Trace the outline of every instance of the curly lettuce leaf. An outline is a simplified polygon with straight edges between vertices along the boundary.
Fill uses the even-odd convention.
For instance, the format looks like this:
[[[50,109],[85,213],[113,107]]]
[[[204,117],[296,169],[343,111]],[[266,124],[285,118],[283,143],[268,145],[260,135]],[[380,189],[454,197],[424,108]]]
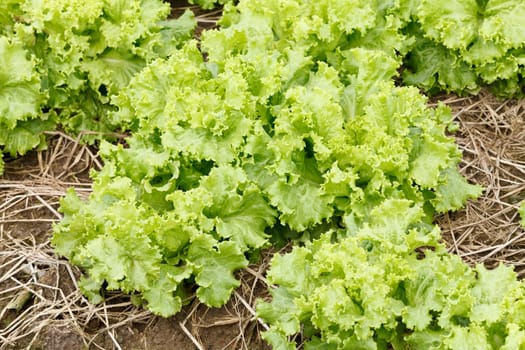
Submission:
[[[156,314],[165,317],[175,314],[181,310],[183,303],[183,301],[179,292],[183,281],[191,276],[191,269],[184,267],[180,267],[162,264],[160,268],[160,274],[158,280],[147,290],[143,293],[143,297],[151,311]]]
[[[471,320],[477,322],[486,322],[495,323],[503,317],[505,312],[502,307],[502,302],[508,293],[514,289],[520,287],[520,283],[516,278],[516,274],[511,267],[500,265],[496,268],[491,270],[486,269],[483,265],[477,265],[475,269],[477,279],[475,284],[472,289],[472,294],[476,299],[476,303],[473,308]]]
[[[0,3],[0,34],[4,35],[11,30],[12,30],[14,25],[16,21],[16,16],[20,16],[22,13],[20,6],[21,0],[5,0]]]
[[[469,184],[461,174],[454,168],[448,168],[440,174],[440,182],[435,193],[436,193],[436,197],[431,201],[434,205],[437,212],[442,212],[460,209],[468,199],[473,199],[477,198],[482,194],[483,190],[481,186]]]
[[[195,270],[195,281],[198,285],[197,292],[198,299],[210,306],[218,307],[224,305],[229,299],[233,289],[240,285],[240,281],[234,277],[234,272],[239,269],[246,267],[248,262],[244,255],[237,245],[233,242],[225,241],[218,243],[209,235],[200,235],[192,240],[188,253],[188,260]]]
[[[476,94],[480,89],[479,79],[471,66],[462,60],[462,56],[453,50],[449,50],[441,44],[430,41],[427,39],[416,36],[416,40],[415,44],[405,58],[405,68],[402,73],[403,80],[406,84],[419,86],[431,93],[441,91]]]
[[[418,17],[426,37],[430,38],[437,42],[441,43],[449,49],[466,49],[474,40],[477,37],[480,21],[478,5],[478,1],[474,0],[455,0],[443,2],[439,2],[430,0],[422,0],[418,8]]]
[[[86,61],[81,64],[83,70],[87,73],[90,85],[94,90],[98,90],[104,87],[103,94],[115,95],[128,84],[131,78],[144,67],[146,62],[139,56],[134,55],[127,53],[122,53],[113,49],[109,49],[93,60]]]
[[[286,350],[292,350],[296,349],[296,344],[292,343],[285,334],[279,331],[274,329],[270,329],[262,334],[262,338],[271,345],[273,349]]]
[[[503,0],[492,0],[487,2],[483,12],[484,18],[479,30],[480,36],[486,40],[489,39],[497,44],[501,44],[509,48],[516,48],[523,47],[525,43],[525,34],[519,28],[525,24],[525,4],[519,1]]]
[[[182,44],[192,39],[194,31],[197,27],[197,22],[193,12],[188,9],[179,17],[175,19],[170,19],[158,22],[160,26],[160,30],[152,41],[148,42],[148,46],[152,46],[155,53],[160,57],[169,57],[174,51],[182,46]]]
[[[46,131],[53,130],[57,124],[51,119],[35,119],[18,122],[14,128],[5,127],[0,123],[0,146],[3,146],[3,151],[10,154],[13,157],[24,154],[33,149],[45,149],[46,145],[46,141],[44,133]]]
[[[209,209],[211,212],[215,211],[219,213],[215,218],[216,222],[215,226],[218,235],[224,238],[231,238],[242,247],[251,247],[258,248],[266,245],[268,236],[264,231],[275,222],[275,212],[269,205],[259,191],[254,189],[243,192],[243,196],[235,196],[231,197],[226,200],[221,199],[220,204],[216,205]]]
[[[246,176],[241,169],[230,167],[213,168],[208,175],[200,181],[201,188],[208,191],[213,204],[205,208],[204,212],[206,216],[213,219],[216,232],[219,236],[226,239],[230,238],[244,250],[248,247],[259,248],[266,244],[268,236],[265,232],[266,228],[273,226],[276,213],[263,196],[258,188],[249,184]]]
[[[14,129],[18,121],[22,121],[38,117],[44,100],[44,95],[40,90],[40,78],[36,71],[36,59],[32,57],[31,53],[24,49],[23,45],[5,36],[0,36],[0,123],[9,129]]]

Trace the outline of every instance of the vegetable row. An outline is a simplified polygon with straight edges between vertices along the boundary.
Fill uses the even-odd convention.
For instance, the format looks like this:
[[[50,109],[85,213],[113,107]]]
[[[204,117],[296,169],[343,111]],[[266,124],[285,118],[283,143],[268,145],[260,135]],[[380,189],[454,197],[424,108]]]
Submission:
[[[218,29],[203,32],[200,42],[191,39],[195,22],[189,12],[177,20],[166,20],[170,7],[156,0],[83,2],[70,0],[47,2],[12,0],[0,4],[2,77],[6,82],[0,93],[0,143],[12,156],[43,145],[42,132],[59,126],[72,133],[91,131],[86,142],[115,131],[129,132],[124,144],[99,143],[104,167],[93,175],[93,192],[85,202],[72,189],[60,204],[65,218],[54,227],[53,244],[57,252],[85,271],[79,285],[92,302],[102,301],[107,290],[121,290],[132,295],[134,301],[162,316],[175,315],[193,295],[208,306],[223,306],[239,283],[234,272],[257,260],[261,250],[294,241],[292,252],[274,258],[267,279],[276,285],[270,301],[260,301],[257,311],[271,328],[264,336],[275,349],[294,349],[300,333],[305,349],[459,349],[515,349],[525,345],[525,321],[522,316],[524,286],[508,267],[487,271],[483,267],[469,268],[459,258],[449,254],[440,242],[440,231],[432,222],[434,214],[459,209],[468,199],[480,196],[481,188],[468,183],[456,170],[461,154],[449,133],[457,128],[447,107],[430,108],[416,87],[399,86],[399,79],[431,92],[439,90],[474,93],[485,84],[501,95],[519,96],[523,87],[523,48],[525,40],[519,30],[525,5],[518,1],[473,1],[255,0],[226,4]]]
[[[177,20],[168,19],[170,12],[169,5],[158,0],[108,1],[98,0],[87,3],[76,0],[45,2],[30,0],[6,0],[0,6],[0,75],[3,87],[0,91],[0,149],[13,157],[34,149],[46,148],[44,132],[60,128],[74,135],[82,134],[83,141],[92,142],[101,138],[108,139],[123,126],[111,122],[107,116],[118,109],[112,98],[128,83],[131,77],[155,59],[167,57],[185,41],[190,39],[196,24],[190,10]],[[266,16],[273,22],[276,37],[286,36],[299,43],[316,42],[320,45],[309,54],[322,60],[331,60],[330,54],[337,48],[359,47],[382,50],[402,64],[400,77],[405,84],[415,85],[428,92],[451,91],[458,93],[475,93],[483,86],[488,86],[498,95],[505,97],[519,97],[523,95],[525,58],[525,35],[521,29],[525,24],[525,5],[515,0],[458,0],[443,2],[424,0],[355,1],[338,3],[304,1],[279,3],[270,2],[259,9],[251,8],[254,16]],[[233,1],[193,0],[205,9],[226,3],[227,14],[222,21],[226,27],[236,12]],[[277,22],[294,16],[301,19],[294,25],[288,26]],[[0,159],[0,175],[4,165]]]
[[[167,20],[171,7],[160,0],[107,1],[101,0],[90,1],[72,0],[42,1],[30,0],[5,0],[0,3],[0,153],[6,153],[13,157],[24,154],[29,150],[46,148],[45,132],[60,128],[73,135],[83,134],[83,141],[92,142],[96,139],[109,138],[112,133],[119,130],[119,126],[109,123],[108,115],[117,108],[110,101],[114,95],[129,83],[130,78],[154,59],[166,57],[184,41],[191,38],[196,23],[191,12],[187,12],[177,20]],[[3,174],[3,163],[0,156],[0,174]]]

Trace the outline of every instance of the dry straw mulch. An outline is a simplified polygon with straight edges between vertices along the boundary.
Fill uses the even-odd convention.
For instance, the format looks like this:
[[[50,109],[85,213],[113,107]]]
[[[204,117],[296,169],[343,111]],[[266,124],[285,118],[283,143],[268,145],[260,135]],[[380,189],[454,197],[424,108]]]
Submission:
[[[444,238],[452,252],[460,256],[471,265],[482,263],[490,267],[494,267],[501,263],[515,266],[515,270],[523,277],[525,270],[525,232],[519,224],[518,207],[525,198],[525,100],[500,100],[483,90],[478,96],[461,98],[451,97],[442,99],[452,110],[460,126],[459,132],[455,135],[459,146],[463,153],[463,160],[461,164],[461,172],[473,182],[482,185],[485,189],[482,197],[467,204],[465,209],[438,217],[437,222],[442,228]]]

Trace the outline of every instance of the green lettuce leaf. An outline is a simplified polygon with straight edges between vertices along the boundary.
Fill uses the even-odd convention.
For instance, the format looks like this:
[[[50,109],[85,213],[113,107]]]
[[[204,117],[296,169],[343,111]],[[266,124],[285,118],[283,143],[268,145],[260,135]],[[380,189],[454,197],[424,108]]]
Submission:
[[[219,236],[226,239],[230,238],[244,250],[249,247],[259,248],[266,244],[268,236],[265,232],[266,227],[273,226],[276,214],[262,195],[259,189],[248,184],[246,176],[242,170],[231,167],[221,167],[212,169],[207,177],[203,178],[201,182],[201,187],[209,192],[214,204],[204,209],[205,215],[214,220],[215,230]]]
[[[258,248],[264,246],[267,242],[268,235],[265,233],[265,229],[273,224],[275,216],[275,212],[263,198],[258,190],[253,189],[249,191],[245,191],[243,196],[233,196],[222,202],[220,206],[214,205],[210,210],[220,213],[216,218],[216,230],[218,235],[224,238],[233,237],[234,241],[241,245],[241,247],[253,247]]]
[[[13,157],[24,154],[33,149],[44,149],[46,146],[45,131],[53,130],[57,124],[52,120],[48,120],[41,118],[43,119],[35,119],[24,121],[19,121],[14,128],[4,127],[0,122],[0,145],[3,146],[3,151],[10,154]]]
[[[14,25],[16,21],[15,18],[23,13],[20,8],[21,0],[7,0],[0,3],[0,34],[4,35],[8,33],[13,30]]]
[[[285,288],[276,288],[276,289],[271,290],[272,301],[268,302],[259,301],[257,305],[257,316],[276,326],[274,330],[278,330],[278,334],[272,335],[269,336],[273,342],[277,341],[282,344],[286,335],[297,333],[300,329],[299,309],[294,300],[297,296],[297,294],[291,294],[289,289]],[[278,262],[274,266],[279,267]]]
[[[262,338],[272,346],[272,349],[281,350],[292,350],[296,349],[296,345],[289,341],[286,336],[277,330],[272,329],[267,331],[262,334]]]
[[[521,31],[517,29],[525,24],[525,4],[519,1],[503,0],[492,0],[487,2],[483,12],[484,18],[479,30],[480,36],[486,40],[489,39],[497,44],[501,44],[511,48],[516,48],[523,47],[525,43],[525,34]]]
[[[525,332],[518,325],[514,324],[509,324],[507,328],[508,335],[505,340],[505,344],[500,348],[503,350],[519,349],[525,345]]]
[[[5,36],[0,36],[0,123],[5,127],[12,130],[16,127],[18,121],[21,121],[35,118],[39,115],[44,98],[44,94],[40,90],[40,78],[36,71],[36,60],[30,53],[23,48],[23,45],[12,40]]]
[[[149,309],[154,313],[163,317],[167,317],[180,311],[182,307],[182,301],[181,296],[175,293],[180,289],[181,282],[191,276],[191,269],[184,267],[177,267],[163,264],[160,268],[160,274],[157,280],[143,294],[143,298],[147,301]]]
[[[448,49],[441,44],[432,42],[426,38],[418,37],[422,34],[416,34],[416,43],[408,54],[405,60],[405,69],[402,74],[404,83],[419,86],[431,93],[444,90],[448,92],[453,91],[460,94],[465,93],[475,94],[480,90],[479,79],[476,75],[471,66],[462,60],[462,58],[456,51]]]
[[[474,199],[480,196],[483,190],[481,186],[469,184],[459,173],[455,168],[449,168],[442,172],[440,176],[440,182],[435,193],[436,195],[435,199],[431,200],[437,212],[444,212],[450,210],[456,210],[462,207],[467,199]]]
[[[218,243],[211,236],[205,235],[200,235],[192,240],[188,253],[187,261],[195,268],[195,281],[198,286],[197,293],[198,299],[207,305],[217,307],[221,306],[227,302],[234,288],[238,287],[240,283],[233,275],[236,270],[246,267],[248,263],[242,252],[235,243],[226,241]]]
[[[477,275],[477,283],[472,289],[472,294],[476,297],[477,303],[473,309],[471,319],[477,322],[487,322],[494,323],[502,318],[504,310],[501,306],[506,295],[511,290],[518,287],[519,283],[516,278],[516,275],[512,268],[501,265],[492,270],[488,270],[482,265],[478,265],[475,270]]]
[[[426,36],[442,44],[449,49],[465,49],[473,42],[477,35],[479,27],[478,8],[478,1],[474,0],[455,0],[444,2],[439,2],[428,0],[421,0],[418,13],[418,17]]]
[[[82,62],[82,69],[87,72],[90,85],[93,90],[98,91],[104,86],[104,94],[109,94],[114,95],[129,83],[130,79],[145,66],[145,62],[141,57],[127,53],[122,53],[110,48],[93,60]]]

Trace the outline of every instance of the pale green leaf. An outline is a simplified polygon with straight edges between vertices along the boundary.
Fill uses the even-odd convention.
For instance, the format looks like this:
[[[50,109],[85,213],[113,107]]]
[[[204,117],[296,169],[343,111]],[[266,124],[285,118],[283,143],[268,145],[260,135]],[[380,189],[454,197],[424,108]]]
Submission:
[[[461,59],[456,52],[450,50],[438,43],[431,42],[430,40],[419,37],[420,33],[417,36],[416,43],[412,49],[408,58],[404,63],[403,80],[405,84],[414,85],[421,87],[427,91],[434,92],[443,90],[448,91],[454,91],[458,93],[477,93],[480,88],[478,80],[479,80],[472,67]]]
[[[21,44],[14,42],[5,36],[0,36],[0,122],[3,126],[2,128],[14,129],[19,121],[37,117],[39,115],[41,106],[43,102],[43,95],[40,91],[40,78],[37,73],[35,59],[31,57],[30,52],[26,51]]]
[[[502,0],[488,0],[484,12],[484,18],[479,30],[480,36],[487,40],[487,38],[497,43],[500,43],[510,48],[516,48],[523,47],[525,43],[525,34],[521,29],[525,24],[525,3],[520,1]]]
[[[127,86],[132,77],[145,66],[145,62],[141,57],[125,52],[120,52],[114,49],[109,49],[104,52],[92,60],[86,60],[81,64],[81,68],[88,73],[89,82],[94,91],[104,91],[103,97],[107,94],[114,95],[118,93],[123,88]]]
[[[483,190],[481,186],[469,184],[464,177],[463,178],[455,168],[447,168],[442,173],[440,182],[436,190],[436,198],[431,201],[437,212],[444,212],[450,210],[456,210],[462,207],[468,199],[474,199],[480,196]]]
[[[296,350],[296,345],[289,341],[287,337],[280,332],[274,329],[270,329],[270,330],[263,332],[261,336],[267,342],[272,346],[272,349],[279,350]]]
[[[44,131],[49,131],[54,129],[56,125],[54,121],[41,118],[22,121],[18,121],[16,125],[12,128],[6,127],[0,123],[0,146],[3,146],[3,151],[10,154],[12,156],[23,155],[29,151],[36,148],[44,149],[46,146]]]
[[[507,330],[508,334],[505,340],[505,345],[501,346],[500,350],[512,350],[517,349],[521,350],[525,348],[525,331],[519,326],[512,323],[507,326]]]
[[[143,296],[146,301],[147,301],[149,309],[156,314],[164,317],[168,317],[179,312],[182,307],[182,301],[179,295],[174,294],[181,286],[181,282],[191,276],[191,269],[187,267],[177,267],[162,264],[160,267],[159,276],[149,288],[144,291]]]
[[[243,196],[231,196],[217,206],[215,204],[212,211],[216,211],[216,231],[222,237],[227,238],[231,238],[242,247],[248,247],[259,248],[266,244],[268,236],[265,232],[266,228],[273,225],[275,221],[275,212],[269,205],[258,190],[251,190],[243,193]]]
[[[422,331],[416,331],[411,334],[407,335],[404,340],[406,342],[406,346],[410,346],[410,349],[419,350],[449,350],[443,343],[443,339],[448,335],[441,330],[435,330],[427,328]]]
[[[471,42],[476,38],[479,24],[478,19],[478,5],[476,0],[452,0],[443,2],[428,0],[422,0],[418,10],[418,18],[425,32],[425,35],[435,40],[444,44],[447,48],[454,49],[466,49]]]
[[[308,249],[300,247],[295,247],[291,253],[282,255],[275,255],[271,262],[272,269],[268,272],[267,277],[270,283],[282,286],[286,288],[288,292],[295,296],[305,293],[310,289],[309,272],[310,267],[311,253]],[[295,270],[293,274],[289,273],[291,269]]]
[[[257,305],[257,316],[274,326],[283,332],[283,335],[292,335],[296,333],[300,330],[300,311],[295,304],[295,296],[285,287],[280,287],[271,290],[272,299],[271,302],[265,302],[261,300],[258,300]]]
[[[430,137],[422,134],[418,140],[416,139],[413,145],[411,156],[411,167],[409,173],[412,179],[419,185],[425,188],[434,188],[438,185],[440,175],[444,169],[448,168],[450,163],[451,157],[456,149],[454,144],[450,143],[443,143],[433,139]]]
[[[472,349],[487,350],[491,350],[492,348],[487,341],[487,335],[485,330],[482,326],[473,325],[469,327],[453,327],[451,330],[451,336],[444,339],[443,343],[451,350],[468,350]]]
[[[126,272],[126,250],[115,238],[100,236],[88,242],[80,251],[80,253],[77,257],[77,261],[82,261],[84,266],[89,267],[90,271],[89,277],[94,281],[98,281],[101,288],[103,282],[107,281],[109,289],[113,290],[118,289],[119,281],[125,278]]]
[[[267,189],[270,199],[270,203],[278,209],[280,213],[279,217],[282,222],[288,225],[294,230],[303,231],[308,227],[320,223],[331,216],[333,212],[333,208],[331,205],[331,198],[324,195],[319,186],[300,178],[294,183],[287,183],[285,179],[280,179],[273,184]]]
[[[479,323],[483,322],[494,323],[501,319],[503,310],[501,305],[506,295],[511,289],[516,288],[518,283],[515,272],[510,268],[501,265],[497,268],[492,270],[488,270],[482,265],[476,265],[477,282],[472,289],[472,294],[476,299],[476,304],[473,308],[471,319]]]
[[[234,242],[224,241],[219,243],[208,235],[200,235],[193,239],[187,254],[187,260],[195,269],[195,281],[198,285],[197,294],[198,299],[207,305],[215,307],[219,307],[225,304],[229,298],[234,288],[238,287],[240,283],[234,276],[234,272],[247,266],[248,262],[239,248]]]

